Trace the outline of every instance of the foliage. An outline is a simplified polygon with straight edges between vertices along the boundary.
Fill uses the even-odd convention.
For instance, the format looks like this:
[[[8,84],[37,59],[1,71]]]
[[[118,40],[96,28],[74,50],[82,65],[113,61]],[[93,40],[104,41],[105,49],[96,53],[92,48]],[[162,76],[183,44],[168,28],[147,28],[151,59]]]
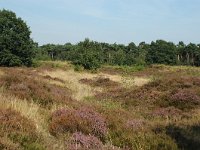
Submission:
[[[146,60],[149,64],[171,64],[171,65],[176,63],[176,47],[173,43],[164,41],[162,40],[157,40],[156,42],[152,42],[150,46],[150,48],[147,53],[147,57]]]
[[[92,70],[96,70],[96,69],[100,68],[100,64],[101,64],[99,55],[97,49],[96,51],[96,47],[92,48],[94,47],[90,46],[93,45],[93,43],[88,40],[90,39],[87,39],[83,42],[78,44],[75,54],[73,57],[72,61],[75,65],[82,66],[86,69]],[[91,45],[90,44],[91,43]]]
[[[34,55],[33,46],[34,46],[33,42],[30,37],[30,31],[26,24],[21,18],[17,18],[16,14],[13,12],[5,10],[0,10],[0,65],[3,66],[22,66],[20,65],[30,66],[32,63],[32,59]]]
[[[69,43],[62,45],[56,45],[50,44],[39,47],[38,50],[39,58],[44,60],[50,58],[53,60],[71,60],[74,64],[83,66],[86,69],[95,69],[99,68],[102,64],[124,66],[144,66],[147,64],[156,64],[179,65],[192,65],[199,66],[200,54],[200,46],[192,43],[186,45],[181,41],[177,46],[173,43],[162,40],[158,40],[155,42],[151,42],[151,44],[147,44],[144,42],[142,42],[137,46],[132,42],[126,46],[122,44],[118,44],[114,43],[115,44],[101,43],[88,40],[90,39],[85,39],[85,41],[73,45]]]

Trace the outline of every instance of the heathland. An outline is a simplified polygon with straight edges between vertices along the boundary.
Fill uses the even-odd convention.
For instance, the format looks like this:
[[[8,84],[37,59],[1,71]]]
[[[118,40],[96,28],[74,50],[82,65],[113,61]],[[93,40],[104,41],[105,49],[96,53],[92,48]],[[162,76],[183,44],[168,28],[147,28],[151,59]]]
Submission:
[[[97,71],[74,71],[74,66],[68,62],[54,61],[43,61],[37,63],[37,67],[18,67],[8,68],[4,67],[0,68],[0,149],[56,149],[109,149],[128,149],[145,150],[160,149],[164,150],[181,149],[199,149],[200,147],[200,77],[200,68],[195,67],[177,66],[153,65],[141,68],[135,67],[104,66]]]

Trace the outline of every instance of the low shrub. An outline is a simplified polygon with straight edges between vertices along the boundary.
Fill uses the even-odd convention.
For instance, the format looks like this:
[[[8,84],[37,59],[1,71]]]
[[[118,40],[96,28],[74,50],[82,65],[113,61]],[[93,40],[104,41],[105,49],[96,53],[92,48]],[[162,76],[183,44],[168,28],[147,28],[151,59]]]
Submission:
[[[181,115],[182,115],[182,111],[181,110],[174,107],[169,107],[165,108],[158,108],[153,111],[150,115],[154,117],[158,117],[165,118],[170,117],[168,118],[177,117]]]
[[[128,120],[126,124],[127,129],[136,130],[142,129],[144,127],[145,123],[145,121],[140,119],[131,119],[133,120]]]
[[[73,133],[73,134],[69,142],[68,144],[68,142],[66,143],[69,150],[81,150],[85,149],[90,150],[103,150],[103,144],[97,137],[90,135],[85,135],[80,132],[75,132],[77,133]]]
[[[198,105],[200,105],[200,98],[194,91],[188,90],[179,90],[175,92],[173,92],[168,101],[169,105],[176,107],[180,109],[190,109],[196,107]]]
[[[40,137],[38,135],[36,131],[36,127],[34,123],[30,120],[24,117],[19,113],[10,109],[0,109],[0,137],[6,137],[3,139],[7,138],[7,140],[1,141],[0,147],[7,147],[12,146],[21,148],[20,147],[26,148],[35,143],[37,143],[38,146],[39,144],[42,150],[42,145],[38,142]]]
[[[96,87],[98,87],[111,88],[119,86],[119,83],[111,80],[109,78],[99,77],[93,80],[91,79],[81,79],[79,82],[90,85]]]
[[[106,135],[107,131],[107,127],[105,119],[98,113],[91,109],[86,107],[83,107],[77,110],[67,109],[62,109],[55,111],[52,115],[50,124],[49,128],[51,133],[54,135],[56,135],[68,132],[74,133],[75,132],[81,132],[85,134],[89,134],[94,135],[100,138],[104,138]]]

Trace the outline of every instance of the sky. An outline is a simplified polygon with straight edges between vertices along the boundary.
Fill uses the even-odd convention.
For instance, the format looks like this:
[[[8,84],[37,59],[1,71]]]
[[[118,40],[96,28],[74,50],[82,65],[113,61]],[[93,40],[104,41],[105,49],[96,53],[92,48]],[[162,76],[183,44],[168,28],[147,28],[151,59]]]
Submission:
[[[176,43],[179,41],[183,41],[187,43],[191,42],[196,44],[200,43],[200,0],[0,0],[0,9],[7,9],[13,11],[27,23],[32,32],[31,37],[41,45],[49,43],[58,44],[62,44],[70,42],[72,43],[76,43],[85,39],[86,38],[97,41],[102,42],[127,44],[134,41],[137,44],[143,41],[149,43],[158,39],[162,39]]]

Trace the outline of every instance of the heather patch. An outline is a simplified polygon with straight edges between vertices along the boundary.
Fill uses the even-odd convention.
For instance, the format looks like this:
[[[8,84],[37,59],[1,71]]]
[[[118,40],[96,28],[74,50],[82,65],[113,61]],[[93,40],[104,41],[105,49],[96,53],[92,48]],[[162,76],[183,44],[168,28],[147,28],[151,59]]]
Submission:
[[[11,94],[16,96],[22,99],[32,100],[41,105],[42,106],[49,106],[53,104],[54,103],[66,103],[72,101],[71,95],[69,89],[54,85],[49,84],[41,80],[39,76],[33,72],[27,72],[24,70],[20,71],[20,70],[9,69],[8,71],[7,69],[7,74],[0,79],[0,86],[3,86],[8,94]]]
[[[42,147],[38,141],[39,139],[38,135],[36,131],[36,127],[32,121],[24,117],[19,113],[10,109],[0,109],[0,137],[5,137],[0,139],[0,147],[7,148],[8,147],[14,148],[12,147],[19,148],[30,148],[31,145],[32,147],[33,149],[36,145],[42,149]]]
[[[96,87],[97,87],[112,88],[121,85],[119,83],[114,81],[110,80],[110,78],[106,78],[101,77],[97,78],[93,79],[95,80],[89,79],[81,79],[79,82],[90,85]]]
[[[106,136],[107,132],[107,127],[106,122],[103,116],[93,110],[86,107],[83,107],[77,110],[71,109],[62,109],[55,111],[52,115],[49,130],[50,128],[50,132],[54,135],[58,135],[60,133],[64,133],[69,132],[73,133],[79,131],[77,132],[81,132],[85,134],[89,134],[94,135],[100,138],[102,138]]]
[[[66,142],[66,144],[69,150],[81,150],[85,149],[90,150],[103,150],[103,144],[97,137],[90,135],[85,135],[80,132],[75,132],[77,133],[73,133],[71,138],[69,142]]]
[[[150,115],[151,116],[155,117],[168,118],[172,118],[177,117],[182,115],[182,111],[181,110],[174,107],[169,107],[167,108],[158,108],[153,111]]]

